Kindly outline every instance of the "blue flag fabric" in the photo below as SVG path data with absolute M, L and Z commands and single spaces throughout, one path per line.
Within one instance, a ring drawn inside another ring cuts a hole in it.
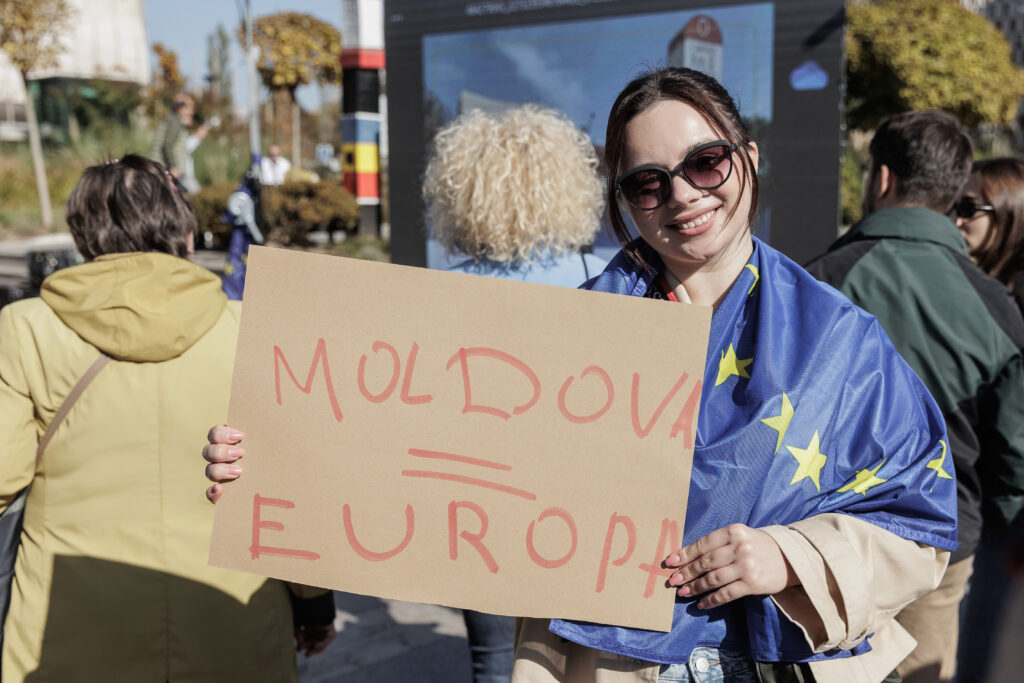
M 257 224 L 260 213 L 257 207 L 261 190 L 259 179 L 261 156 L 255 153 L 249 168 L 238 189 L 229 199 L 228 208 L 223 217 L 224 222 L 232 225 L 229 247 L 222 280 L 222 289 L 230 300 L 241 300 L 243 296 L 249 245 L 263 242 L 263 237 Z
M 232 229 L 222 284 L 222 289 L 230 300 L 241 300 L 244 289 L 248 248 L 253 242 L 246 226 L 236 224 Z
M 787 524 L 823 513 L 849 513 L 902 537 L 947 550 L 956 549 L 955 483 L 943 416 L 922 383 L 896 351 L 876 319 L 775 250 L 755 238 L 753 256 L 712 317 L 706 370 L 701 398 L 683 546 L 733 522 L 755 527 Z M 758 661 L 809 661 L 848 656 L 871 650 L 867 639 L 853 649 L 813 654 L 799 629 L 781 613 L 770 598 L 749 596 L 714 609 L 698 610 L 695 599 L 676 598 L 672 630 L 666 633 L 552 619 L 550 631 L 577 643 L 643 660 L 665 664 L 685 662 L 695 647 L 717 647 L 749 654 Z M 639 269 L 621 252 L 602 273 L 583 288 L 643 297 L 657 274 Z M 657 254 L 644 244 L 646 262 L 662 267 Z

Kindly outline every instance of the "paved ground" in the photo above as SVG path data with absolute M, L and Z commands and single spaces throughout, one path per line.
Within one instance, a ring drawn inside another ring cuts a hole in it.
M 414 681 L 418 683 L 470 683 L 471 675 L 464 625 L 460 611 L 438 606 L 387 600 L 336 592 L 338 636 L 325 652 L 308 659 L 301 658 L 299 662 L 301 683 L 325 683 L 339 681 L 346 683 L 377 683 L 381 681 Z

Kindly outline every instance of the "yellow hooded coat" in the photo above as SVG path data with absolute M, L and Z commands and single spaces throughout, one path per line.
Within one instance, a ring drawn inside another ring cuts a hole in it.
M 225 299 L 217 276 L 183 259 L 156 253 L 113 254 L 53 274 L 44 282 L 41 297 L 13 303 L 0 310 L 0 510 L 30 483 L 2 652 L 2 681 L 297 681 L 288 588 L 278 581 L 206 565 L 214 507 L 204 499 L 205 482 L 200 454 L 209 426 L 225 422 L 241 307 Z M 70 390 L 103 350 L 113 358 L 84 391 L 54 435 L 36 468 L 36 446 Z

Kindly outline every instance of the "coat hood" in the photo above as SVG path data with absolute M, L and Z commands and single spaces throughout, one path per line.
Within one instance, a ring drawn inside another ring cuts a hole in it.
M 64 323 L 85 340 L 113 358 L 132 361 L 162 361 L 179 356 L 203 336 L 218 320 L 226 304 L 219 277 L 187 260 L 166 254 L 148 252 L 104 255 L 91 262 L 57 271 L 43 282 L 40 296 Z

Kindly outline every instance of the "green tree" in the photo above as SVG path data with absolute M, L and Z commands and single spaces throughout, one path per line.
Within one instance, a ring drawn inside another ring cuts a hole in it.
M 43 69 L 55 66 L 59 56 L 63 50 L 62 37 L 73 21 L 74 11 L 68 0 L 35 0 L 29 3 L 22 0 L 0 0 L 0 48 L 7 52 L 13 64 L 18 70 L 28 93 L 28 73 L 35 69 Z M 43 158 L 40 134 L 33 99 L 29 93 L 26 110 L 30 147 L 40 204 L 42 224 L 49 230 L 52 226 L 52 211 Z
M 229 103 L 232 93 L 232 80 L 229 60 L 230 36 L 222 25 L 218 24 L 216 32 L 208 35 L 208 77 L 210 91 L 219 99 Z
M 157 69 L 149 90 L 149 99 L 147 103 L 147 113 L 154 118 L 159 118 L 168 110 L 174 97 L 184 90 L 185 78 L 180 70 L 176 53 L 161 43 L 152 44 L 152 49 L 157 58 Z
M 1003 34 L 983 17 L 967 10 L 955 0 L 877 0 L 873 2 L 852 2 L 847 6 L 846 59 L 847 74 L 846 119 L 850 128 L 873 129 L 883 118 L 898 112 L 919 109 L 943 109 L 956 115 L 964 125 L 972 128 L 984 123 L 1006 125 L 1015 118 L 1024 90 L 1024 73 L 1013 65 L 1009 46 Z
M 257 66 L 262 82 L 273 93 L 286 94 L 291 107 L 292 141 L 292 160 L 297 166 L 300 161 L 299 135 L 300 129 L 298 105 L 295 95 L 297 87 L 317 81 L 324 84 L 339 83 L 341 79 L 341 36 L 336 28 L 310 15 L 290 12 L 283 12 L 258 18 L 254 21 L 253 40 L 261 51 Z M 247 49 L 243 24 L 238 31 L 239 42 Z

